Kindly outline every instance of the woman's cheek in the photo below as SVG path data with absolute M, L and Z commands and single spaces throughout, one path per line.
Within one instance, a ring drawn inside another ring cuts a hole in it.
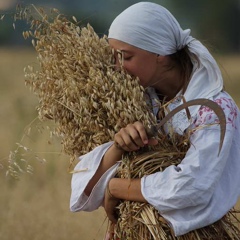
M 138 70 L 140 69 L 137 70 L 134 65 L 133 65 L 129 63 L 125 64 L 124 63 L 124 68 L 127 72 L 129 75 L 136 77 L 141 77 L 139 76 L 138 75 Z
M 127 67 L 129 66 L 125 64 L 123 66 L 124 69 L 129 75 L 134 76 L 133 72 L 132 72 L 131 68 Z

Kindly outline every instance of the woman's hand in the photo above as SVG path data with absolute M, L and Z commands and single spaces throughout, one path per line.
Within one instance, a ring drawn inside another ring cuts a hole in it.
M 104 199 L 103 206 L 109 219 L 113 224 L 117 223 L 118 213 L 117 206 L 119 203 L 120 199 L 123 200 L 148 203 L 147 202 L 146 200 L 143 196 L 141 190 L 141 179 L 130 179 L 112 178 L 108 183 L 108 184 L 105 191 L 105 195 Z
M 109 184 L 106 188 L 105 192 L 104 203 L 104 208 L 108 218 L 113 224 L 117 223 L 117 217 L 118 219 L 116 208 L 117 204 L 118 206 L 119 199 L 115 198 L 110 192 L 109 188 Z
M 155 145 L 158 143 L 156 139 L 152 138 L 149 138 L 145 129 L 142 123 L 137 121 L 137 122 L 128 125 L 124 128 L 120 129 L 120 130 L 117 134 L 116 132 L 114 139 L 115 145 L 124 150 L 129 152 L 131 151 L 135 151 L 146 145 Z

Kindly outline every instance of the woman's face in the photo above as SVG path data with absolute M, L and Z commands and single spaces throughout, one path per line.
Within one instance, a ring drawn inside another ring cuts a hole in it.
M 115 55 L 116 65 L 118 68 L 122 64 L 123 67 L 126 72 L 132 76 L 138 77 L 140 81 L 140 84 L 144 87 L 153 86 L 158 79 L 158 60 L 157 62 L 158 57 L 157 54 L 152 53 L 138 48 L 118 40 L 113 39 L 109 39 L 109 43 L 111 47 L 115 50 Z M 120 59 L 122 59 L 122 63 L 120 63 L 119 59 L 119 54 L 121 54 Z

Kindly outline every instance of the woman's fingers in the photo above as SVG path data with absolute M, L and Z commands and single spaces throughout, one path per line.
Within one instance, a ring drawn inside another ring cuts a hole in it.
M 158 140 L 154 138 L 150 138 L 148 144 L 149 145 L 153 146 L 158 144 Z
M 141 141 L 142 146 L 140 147 L 144 147 L 143 146 L 148 144 L 148 139 L 149 141 L 147 133 L 145 128 L 141 122 L 135 122 L 134 125 L 136 128 L 139 134 Z
M 139 137 L 139 134 L 135 128 L 131 126 L 127 126 L 129 127 L 123 128 L 115 135 L 115 142 L 116 142 L 126 151 L 133 151 L 138 149 L 143 146 Z
M 125 150 L 126 151 L 135 151 L 142 147 L 143 147 L 148 144 L 153 145 L 157 144 L 157 140 L 148 139 L 148 137 L 145 129 L 142 123 L 140 122 L 135 122 L 134 124 L 130 124 L 126 126 L 128 127 L 123 128 L 116 134 L 114 139 L 116 146 L 118 146 Z
M 104 204 L 104 208 L 106 212 L 107 216 L 112 223 L 116 223 L 117 221 L 118 216 L 117 215 L 117 211 L 116 207 L 119 201 L 119 199 L 115 198 L 110 194 L 108 186 L 105 191 Z

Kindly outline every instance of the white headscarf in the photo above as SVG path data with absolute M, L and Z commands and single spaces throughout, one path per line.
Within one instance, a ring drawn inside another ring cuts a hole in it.
M 204 46 L 197 40 L 190 36 L 190 29 L 184 30 L 180 27 L 179 23 L 169 11 L 163 7 L 157 4 L 149 2 L 141 2 L 131 6 L 125 10 L 119 15 L 117 16 L 110 26 L 108 38 L 116 39 L 137 47 L 163 56 L 172 54 L 183 48 L 187 45 L 189 50 L 192 54 L 196 55 L 199 60 L 200 65 L 192 58 L 194 66 L 194 71 L 184 96 L 187 101 L 198 98 L 210 98 L 222 90 L 223 86 L 223 82 L 221 72 L 216 62 L 205 46 Z M 192 115 L 196 113 L 199 107 L 194 107 L 189 109 Z

